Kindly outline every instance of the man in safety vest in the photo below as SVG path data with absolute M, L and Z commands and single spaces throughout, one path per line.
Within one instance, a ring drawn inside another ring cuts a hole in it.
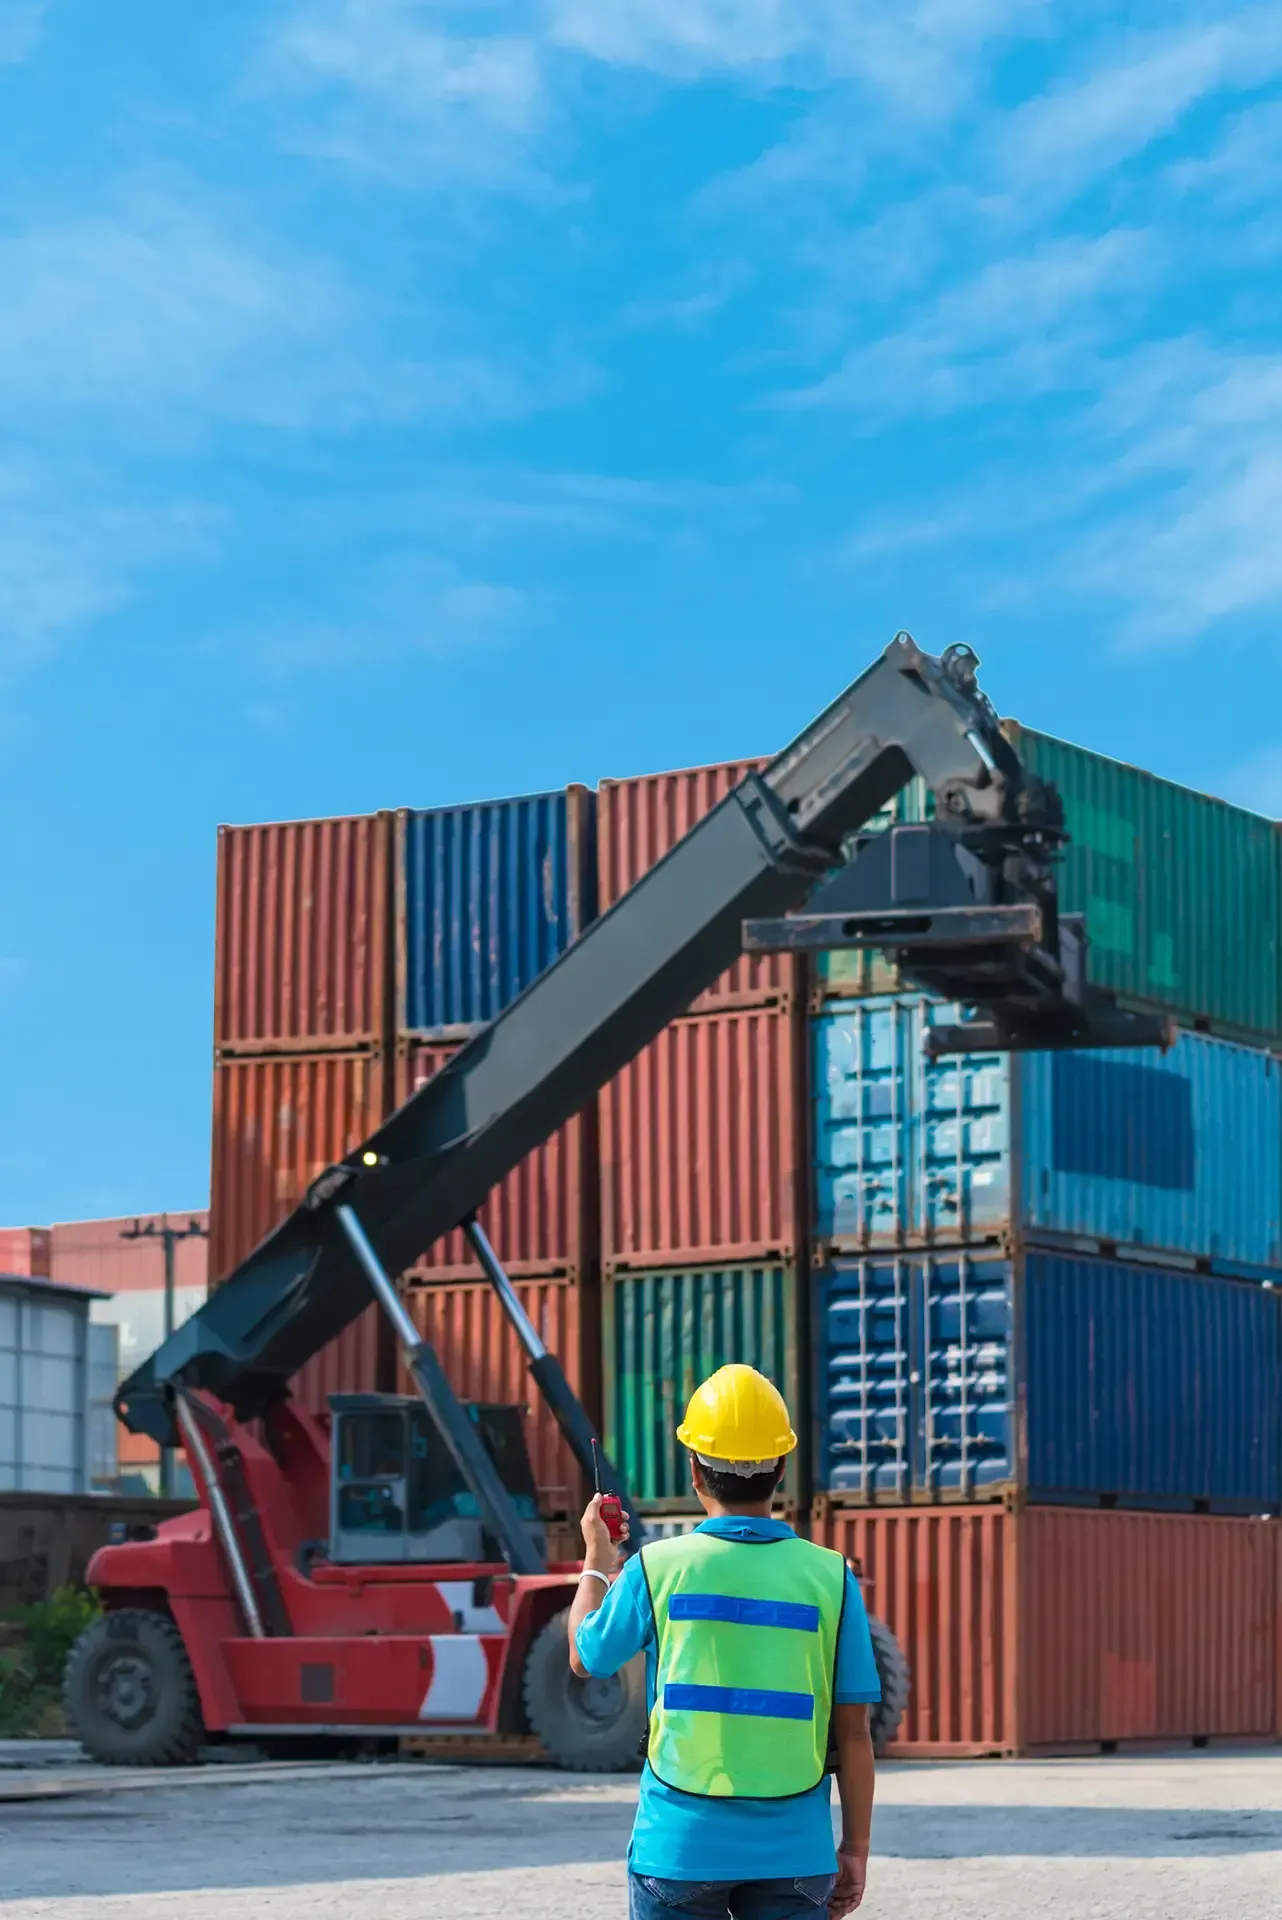
M 676 1437 L 690 1451 L 692 1485 L 707 1517 L 691 1534 L 647 1544 L 617 1571 L 617 1554 L 593 1499 L 583 1517 L 584 1567 L 569 1620 L 571 1666 L 582 1678 L 611 1676 L 644 1650 L 649 1710 L 647 1754 L 629 1855 L 630 1912 L 633 1920 L 784 1920 L 826 1909 L 834 1920 L 858 1907 L 864 1891 L 874 1787 L 868 1709 L 881 1695 L 861 1591 L 840 1555 L 802 1540 L 770 1511 L 787 1455 L 797 1445 L 786 1405 L 774 1385 L 749 1366 L 730 1365 L 714 1374 L 694 1393 Z M 835 1748 L 843 1835 L 835 1859 L 828 1764 Z

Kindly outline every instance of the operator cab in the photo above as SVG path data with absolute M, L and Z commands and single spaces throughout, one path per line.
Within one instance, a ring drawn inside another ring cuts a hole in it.
M 479 1504 L 467 1487 L 420 1398 L 375 1394 L 339 1394 L 328 1398 L 332 1416 L 330 1559 L 335 1564 L 495 1563 L 504 1559 L 500 1543 L 482 1519 Z M 522 1428 L 524 1410 L 519 1406 L 466 1403 L 466 1408 L 530 1538 L 546 1559 L 545 1535 Z

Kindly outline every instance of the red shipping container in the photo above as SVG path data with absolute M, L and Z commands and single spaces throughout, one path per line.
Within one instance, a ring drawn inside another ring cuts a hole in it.
M 749 773 L 762 770 L 770 761 L 762 758 L 600 783 L 597 814 L 599 903 L 603 913 L 651 868 Z M 735 1005 L 761 1004 L 797 996 L 801 965 L 794 957 L 778 954 L 742 958 L 692 1003 L 691 1011 L 699 1012 Z
M 913 1672 L 911 1704 L 891 1752 L 922 1756 L 1092 1752 L 1124 1742 L 1138 1746 L 1272 1738 L 1278 1718 L 1279 1522 L 1264 1520 L 1067 1508 L 850 1509 L 819 1502 L 812 1518 L 812 1537 L 860 1562 L 867 1605 L 897 1635 Z
M 219 829 L 215 981 L 215 1047 L 242 1054 L 348 1048 L 386 1043 L 390 1015 L 392 814 Z
M 546 1512 L 581 1513 L 586 1494 L 577 1465 L 529 1373 L 527 1357 L 487 1283 L 437 1284 L 412 1288 L 404 1297 L 417 1326 L 434 1347 L 460 1399 L 530 1407 L 525 1434 L 542 1506 Z M 599 1425 L 599 1323 L 596 1293 L 564 1279 L 514 1281 L 515 1292 L 545 1344 L 558 1358 L 569 1382 Z M 400 1392 L 414 1393 L 413 1380 L 402 1366 Z
M 51 1278 L 51 1236 L 49 1228 L 13 1228 L 0 1230 L 0 1274 L 24 1277 Z
M 574 1118 L 524 1161 L 493 1192 L 480 1212 L 480 1221 L 507 1272 L 515 1276 L 559 1275 L 586 1278 L 596 1266 L 597 1179 L 594 1111 Z M 403 1041 L 397 1064 L 396 1105 L 403 1104 L 459 1051 L 459 1043 Z M 434 1243 L 414 1269 L 415 1280 L 480 1279 L 481 1271 L 461 1229 Z
M 388 1113 L 384 1056 L 376 1052 L 224 1060 L 215 1067 L 214 1084 L 209 1266 L 212 1285 L 220 1281 L 298 1204 L 314 1178 L 376 1130 Z
M 789 1005 L 688 1017 L 671 1024 L 600 1095 L 601 1211 L 602 1260 L 607 1266 L 643 1268 L 788 1260 L 794 1256 L 804 1212 L 802 1145 L 804 1026 L 797 1008 Z

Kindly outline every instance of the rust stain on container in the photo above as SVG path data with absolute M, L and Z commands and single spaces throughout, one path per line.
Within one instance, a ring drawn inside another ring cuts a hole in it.
M 767 757 L 699 767 L 675 772 L 602 782 L 597 795 L 598 873 L 600 907 L 603 912 L 655 865 L 697 822 L 730 793 L 745 776 L 770 764 Z M 692 1011 L 764 1002 L 797 995 L 801 969 L 796 958 L 784 955 L 744 956 L 692 1004 Z
M 586 1276 L 597 1266 L 597 1187 L 594 1109 L 573 1119 L 524 1160 L 491 1193 L 478 1217 L 506 1270 L 514 1277 L 556 1273 Z M 402 1041 L 397 1064 L 396 1105 L 404 1103 L 459 1051 L 458 1043 L 416 1041 L 412 1038 Z M 414 1267 L 415 1280 L 479 1279 L 482 1274 L 461 1229 L 438 1240 Z
M 581 1475 L 552 1416 L 530 1376 L 526 1357 L 488 1284 L 442 1282 L 410 1289 L 404 1297 L 417 1327 L 433 1345 L 457 1394 L 464 1400 L 527 1405 L 526 1438 L 542 1507 L 548 1512 L 580 1513 L 585 1495 Z M 570 1382 L 595 1421 L 599 1421 L 599 1329 L 596 1298 L 571 1280 L 515 1280 L 515 1292 L 547 1347 L 557 1356 Z M 402 1367 L 400 1392 L 415 1392 L 409 1373 Z
M 298 1204 L 309 1185 L 321 1172 L 375 1130 L 386 1116 L 386 1076 L 383 1055 L 375 1052 L 223 1060 L 215 1068 L 209 1253 L 211 1284 L 217 1284 Z
M 799 1217 L 801 1081 L 804 1035 L 793 1007 L 783 1006 L 692 1016 L 673 1023 L 612 1082 L 600 1096 L 602 1259 L 608 1266 L 659 1267 L 788 1259 L 796 1249 Z
M 382 1044 L 386 1040 L 390 998 L 392 814 L 220 828 L 218 850 L 215 996 L 215 1046 L 245 1054 Z
M 1282 1558 L 1278 1521 L 1066 1508 L 853 1510 L 820 1501 L 812 1517 L 812 1537 L 860 1562 L 867 1604 L 899 1637 L 913 1672 L 912 1701 L 893 1751 L 921 1755 L 1091 1752 L 1120 1743 L 1179 1745 L 1209 1739 L 1268 1739 L 1279 1725 L 1279 1588 Z

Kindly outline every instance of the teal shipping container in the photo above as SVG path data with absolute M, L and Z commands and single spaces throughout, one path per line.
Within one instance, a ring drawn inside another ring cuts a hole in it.
M 694 1388 L 718 1367 L 735 1361 L 751 1365 L 772 1379 L 788 1401 L 799 1436 L 803 1430 L 799 1399 L 798 1289 L 793 1265 L 607 1272 L 603 1305 L 603 1388 L 606 1448 L 634 1499 L 644 1506 L 669 1507 L 692 1500 L 688 1456 L 674 1436 Z M 794 1452 L 782 1492 L 795 1498 L 801 1463 Z
M 1092 979 L 1127 999 L 1171 1010 L 1181 1025 L 1267 1042 L 1282 1030 L 1282 881 L 1276 825 L 1263 817 L 1009 721 L 1004 729 L 1027 768 L 1056 785 L 1064 804 L 1069 839 L 1060 884 L 1062 908 L 1086 915 Z
M 1282 834 L 1271 820 L 1008 720 L 1003 727 L 1028 770 L 1054 783 L 1063 799 L 1069 841 L 1059 874 L 1062 910 L 1086 916 L 1090 978 L 1130 1002 L 1173 1012 L 1180 1025 L 1265 1045 L 1282 1037 Z M 885 956 L 851 951 L 818 956 L 816 978 L 821 994 L 842 995 L 899 991 L 905 983 Z M 919 780 L 909 784 L 874 825 L 925 820 L 933 816 L 933 797 Z
M 1240 1274 L 1282 1269 L 1282 1066 L 1271 1054 L 1197 1034 L 1183 1034 L 1168 1054 L 1142 1049 L 926 1058 L 922 1041 L 930 1024 L 955 1022 L 960 1012 L 922 996 L 902 994 L 831 1001 L 811 1019 L 815 1237 L 850 1248 L 974 1244 L 1014 1234 L 1146 1251 Z

